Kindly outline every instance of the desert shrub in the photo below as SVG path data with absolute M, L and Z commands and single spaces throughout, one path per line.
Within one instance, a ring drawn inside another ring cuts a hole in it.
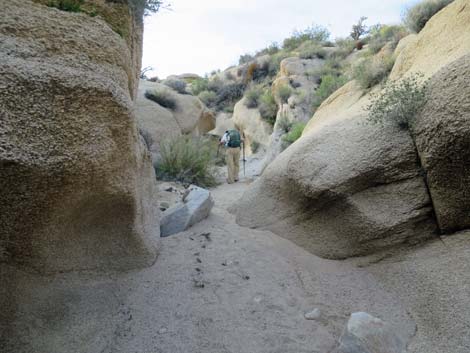
M 385 80 L 388 76 L 393 66 L 394 62 L 393 56 L 385 56 L 381 58 L 368 57 L 361 60 L 352 68 L 352 76 L 359 84 L 363 89 L 368 89 L 380 83 Z
M 320 106 L 325 99 L 326 99 L 333 93 L 341 87 L 347 82 L 347 78 L 343 75 L 338 76 L 330 74 L 327 74 L 321 77 L 321 82 L 319 86 L 315 92 L 313 96 L 312 109 L 314 111 Z
M 249 89 L 245 92 L 245 105 L 249 108 L 254 108 L 258 107 L 260 97 L 262 92 L 259 87 L 254 86 Z
M 285 142 L 286 147 L 294 142 L 301 137 L 303 131 L 306 125 L 305 123 L 297 122 L 292 125 L 289 132 L 283 136 L 282 140 Z
M 292 51 L 298 47 L 303 43 L 310 40 L 318 43 L 322 43 L 328 40 L 330 36 L 329 30 L 325 27 L 316 25 L 313 25 L 301 31 L 295 30 L 290 38 L 286 38 L 283 42 L 283 48 L 288 51 Z
M 192 94 L 196 96 L 198 96 L 201 92 L 206 91 L 208 90 L 209 82 L 208 78 L 197 78 L 191 83 L 190 88 Z
M 156 89 L 152 90 L 148 90 L 144 93 L 146 98 L 155 102 L 165 108 L 167 108 L 173 111 L 177 109 L 177 104 L 174 96 L 169 90 L 165 89 Z
M 272 92 L 268 88 L 261 96 L 259 100 L 258 108 L 260 112 L 261 117 L 270 124 L 273 125 L 275 124 L 278 107 Z
M 256 56 L 269 55 L 273 55 L 279 52 L 280 51 L 280 47 L 278 43 L 276 42 L 272 42 L 269 46 L 264 49 L 263 49 L 256 53 Z
M 403 37 L 407 35 L 407 31 L 403 26 L 395 25 L 377 25 L 370 29 L 370 35 L 368 43 L 370 52 L 374 54 L 379 52 L 387 43 L 391 43 L 392 47 L 395 48 L 398 43 Z
M 63 11 L 74 12 L 79 12 L 82 10 L 81 7 L 84 3 L 84 0 L 49 0 L 49 1 L 46 6 L 58 8 Z
M 271 56 L 270 60 L 268 64 L 268 75 L 272 77 L 276 76 L 280 69 L 280 65 L 281 61 L 290 56 L 288 52 L 283 51 L 281 51 L 275 54 L 276 55 Z
M 156 166 L 156 170 L 157 178 L 164 180 L 173 180 L 185 183 L 195 184 L 202 187 L 208 187 L 213 186 L 217 183 L 214 174 L 214 165 L 212 145 L 207 139 L 195 138 L 188 136 L 181 136 L 172 140 L 162 141 L 160 144 L 160 151 L 161 157 Z
M 258 141 L 253 140 L 250 145 L 250 147 L 253 153 L 257 153 L 261 145 L 260 144 Z
M 165 86 L 167 86 L 179 93 L 182 94 L 187 94 L 186 87 L 187 85 L 185 81 L 176 79 L 168 79 L 163 82 Z
M 281 115 L 281 116 L 277 122 L 277 127 L 285 133 L 287 133 L 291 130 L 292 126 L 292 122 L 291 122 L 285 117 Z
M 252 55 L 248 54 L 243 54 L 245 55 L 241 55 L 239 59 L 239 65 L 242 65 L 250 62 L 254 60 L 254 57 Z
M 282 85 L 278 88 L 277 93 L 281 103 L 287 103 L 288 100 L 292 93 L 292 90 L 290 86 L 288 85 Z
M 407 10 L 403 20 L 405 25 L 413 32 L 418 33 L 422 30 L 430 18 L 446 6 L 453 2 L 453 0 L 425 0 L 412 7 Z
M 208 107 L 212 108 L 215 106 L 217 99 L 217 95 L 215 92 L 206 90 L 204 91 L 203 91 L 198 94 L 198 98 Z
M 337 49 L 330 54 L 331 59 L 332 58 L 341 59 L 345 59 L 346 57 L 352 53 L 355 47 L 355 43 L 353 39 L 349 38 L 339 38 L 335 40 L 335 41 Z
M 320 58 L 322 59 L 326 57 L 326 53 L 325 49 L 321 47 L 322 46 L 317 43 L 308 41 L 310 42 L 307 42 L 303 43 L 299 49 L 299 57 L 303 59 L 307 59 Z
M 368 120 L 370 123 L 383 125 L 389 123 L 395 124 L 401 128 L 406 129 L 412 127 L 416 116 L 424 106 L 427 100 L 427 81 L 423 81 L 423 74 L 415 74 L 398 81 L 389 82 L 380 93 L 372 95 L 371 103 L 365 108 L 369 113 Z
M 223 85 L 224 87 L 224 83 L 223 81 L 220 77 L 216 76 L 209 79 L 207 85 L 207 90 L 217 92 L 222 89 Z
M 226 71 L 224 74 L 224 75 L 227 80 L 234 81 L 235 79 L 234 75 L 229 71 Z
M 344 71 L 341 62 L 335 57 L 331 57 L 325 61 L 324 65 L 317 69 L 312 70 L 306 72 L 306 76 L 311 79 L 315 79 L 319 85 L 322 81 L 322 77 L 330 75 L 337 77 L 342 76 Z
M 217 110 L 223 110 L 226 105 L 232 104 L 238 100 L 243 96 L 246 86 L 245 84 L 239 83 L 230 83 L 232 84 L 225 85 L 216 92 L 217 97 L 216 100 L 216 106 Z

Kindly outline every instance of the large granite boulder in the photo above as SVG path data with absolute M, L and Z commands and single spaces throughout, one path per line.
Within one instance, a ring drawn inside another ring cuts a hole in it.
M 237 209 L 237 222 L 244 226 L 265 228 L 293 241 L 311 252 L 322 257 L 335 259 L 367 254 L 405 242 L 417 242 L 429 236 L 434 227 L 431 217 L 432 208 L 417 161 L 415 149 L 408 133 L 391 127 L 370 126 L 364 123 L 365 115 L 360 115 L 313 131 L 300 139 L 281 154 L 265 170 L 262 176 L 243 196 Z
M 441 230 L 445 232 L 450 232 L 470 227 L 470 87 L 469 83 L 470 73 L 470 55 L 467 55 L 445 67 L 432 77 L 429 85 L 430 90 L 427 104 L 416 120 L 414 127 L 414 133 L 420 158 L 427 175 L 427 179 L 438 223 Z
M 6 262 L 44 273 L 78 270 L 121 270 L 151 265 L 155 261 L 158 235 L 158 211 L 155 198 L 155 176 L 150 161 L 150 157 L 139 135 L 132 109 L 132 97 L 137 76 L 135 49 L 141 45 L 135 41 L 131 47 L 101 16 L 92 17 L 84 13 L 70 13 L 28 1 L 14 0 L 2 3 L 2 14 L 0 21 L 0 241 L 6 254 Z M 124 3 L 108 9 L 120 8 L 124 10 L 136 33 L 129 33 L 129 38 L 141 38 L 142 24 L 140 14 L 136 14 Z

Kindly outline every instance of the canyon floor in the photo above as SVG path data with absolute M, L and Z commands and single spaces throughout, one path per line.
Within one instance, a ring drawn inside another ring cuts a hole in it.
M 470 241 L 467 233 L 435 241 L 418 248 L 402 250 L 398 255 L 335 261 L 320 259 L 274 233 L 240 227 L 227 209 L 234 205 L 251 181 L 243 178 L 238 184 L 223 184 L 212 190 L 215 205 L 209 218 L 185 232 L 162 239 L 160 254 L 154 266 L 143 270 L 112 274 L 70 273 L 41 278 L 6 268 L 4 278 L 15 278 L 15 287 L 7 293 L 16 305 L 10 308 L 10 322 L 0 343 L 10 352 L 62 353 L 66 352 L 133 353 L 292 353 L 310 352 L 327 353 L 333 351 L 351 312 L 365 311 L 392 324 L 400 335 L 409 342 L 409 351 L 425 353 L 462 353 L 470 351 L 470 295 Z M 322 313 L 317 320 L 306 320 L 303 314 L 317 308 Z

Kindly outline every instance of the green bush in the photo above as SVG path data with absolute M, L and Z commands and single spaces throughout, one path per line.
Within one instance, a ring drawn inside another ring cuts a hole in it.
M 283 136 L 282 140 L 288 145 L 292 144 L 293 143 L 298 139 L 300 138 L 304 129 L 306 125 L 305 123 L 298 122 L 293 124 L 289 132 Z
M 331 53 L 330 57 L 342 60 L 344 59 L 352 53 L 355 48 L 355 43 L 353 39 L 349 38 L 339 38 L 335 40 L 336 46 L 336 50 Z
M 261 91 L 258 87 L 252 87 L 246 91 L 245 96 L 245 105 L 249 108 L 254 108 L 258 107 L 260 97 L 262 92 Z
M 165 89 L 157 89 L 153 90 L 148 90 L 144 93 L 146 98 L 155 102 L 165 108 L 167 108 L 173 111 L 177 109 L 177 104 L 174 95 L 169 90 Z
M 330 36 L 329 30 L 325 27 L 316 25 L 311 25 L 313 26 L 309 27 L 302 31 L 294 31 L 291 37 L 287 38 L 283 41 L 283 49 L 290 51 L 294 50 L 298 47 L 303 43 L 307 41 L 314 41 L 318 43 L 322 43 L 328 40 Z
M 394 60 L 393 56 L 384 56 L 383 58 L 379 58 L 369 57 L 363 59 L 353 66 L 352 71 L 352 76 L 359 84 L 363 89 L 368 89 L 380 83 L 385 80 L 388 76 L 394 64 Z
M 157 178 L 164 180 L 173 180 L 185 183 L 195 184 L 202 187 L 208 187 L 216 185 L 216 180 L 214 172 L 213 147 L 209 140 L 198 138 L 193 138 L 189 136 L 182 136 L 175 139 L 166 141 L 160 143 L 160 149 L 161 159 L 157 162 L 156 169 Z
M 215 92 L 206 90 L 199 93 L 198 98 L 208 107 L 212 108 L 214 107 L 217 100 L 217 95 Z
M 290 86 L 288 85 L 283 85 L 279 87 L 277 91 L 279 99 L 280 99 L 281 103 L 287 103 L 288 100 L 292 93 L 292 90 Z
M 309 41 L 302 44 L 299 49 L 299 57 L 303 59 L 312 59 L 317 58 L 324 59 L 326 56 L 326 50 L 319 45 L 318 43 Z
M 248 54 L 243 54 L 245 55 L 241 55 L 239 59 L 239 65 L 242 65 L 250 62 L 254 60 L 254 57 L 252 55 Z
M 279 51 L 279 52 L 270 57 L 270 60 L 268 66 L 268 72 L 269 76 L 273 77 L 276 76 L 280 69 L 280 65 L 281 61 L 290 56 L 286 51 Z
M 427 100 L 427 81 L 423 81 L 423 74 L 415 74 L 401 80 L 387 83 L 383 91 L 372 96 L 371 103 L 365 108 L 369 113 L 368 120 L 370 123 L 383 125 L 389 123 L 393 124 L 401 128 L 406 129 L 412 127 L 416 116 L 423 108 Z
M 226 85 L 222 86 L 216 93 L 217 96 L 216 101 L 216 110 L 223 110 L 227 105 L 233 104 L 237 101 L 243 96 L 245 89 L 245 84 L 239 83 L 233 83 Z
M 259 102 L 258 108 L 260 112 L 261 117 L 269 123 L 269 124 L 274 125 L 276 118 L 278 107 L 274 97 L 272 94 L 271 90 L 267 89 L 261 96 Z
M 74 12 L 79 12 L 82 10 L 81 7 L 84 3 L 84 0 L 49 0 L 47 6 L 57 8 L 63 11 Z
M 335 57 L 333 57 L 326 60 L 323 66 L 318 69 L 316 69 L 306 72 L 307 77 L 311 79 L 315 79 L 319 85 L 321 83 L 322 77 L 330 75 L 333 76 L 338 77 L 343 75 L 344 70 L 340 61 Z
M 250 147 L 253 153 L 257 153 L 261 145 L 260 144 L 258 141 L 253 140 L 250 145 Z
M 341 87 L 348 81 L 346 77 L 342 75 L 338 76 L 330 74 L 325 74 L 327 75 L 321 77 L 321 82 L 314 94 L 312 106 L 314 112 L 322 103 L 325 100 L 333 93 Z
M 185 81 L 176 79 L 168 79 L 164 81 L 163 84 L 169 87 L 177 92 L 181 94 L 187 94 L 186 87 L 187 85 Z
M 208 78 L 197 78 L 191 83 L 190 88 L 191 92 L 193 95 L 198 96 L 200 93 L 204 91 L 208 91 L 209 82 Z
M 267 48 L 260 50 L 262 51 L 257 52 L 255 56 L 269 55 L 273 55 L 279 52 L 280 51 L 280 47 L 278 43 L 277 42 L 272 42 Z
M 424 0 L 424 1 L 408 9 L 404 17 L 404 23 L 412 32 L 419 33 L 424 27 L 431 17 L 448 5 L 454 1 L 452 0 Z
M 377 25 L 372 27 L 370 31 L 370 35 L 368 40 L 369 48 L 370 52 L 374 54 L 379 52 L 387 43 L 391 43 L 393 49 L 403 37 L 407 35 L 407 31 L 403 26 L 395 25 Z

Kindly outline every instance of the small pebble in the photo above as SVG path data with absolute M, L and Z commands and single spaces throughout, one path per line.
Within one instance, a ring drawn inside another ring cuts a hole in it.
M 306 320 L 318 320 L 321 316 L 321 311 L 317 308 L 316 308 L 313 310 L 305 313 L 304 316 Z

